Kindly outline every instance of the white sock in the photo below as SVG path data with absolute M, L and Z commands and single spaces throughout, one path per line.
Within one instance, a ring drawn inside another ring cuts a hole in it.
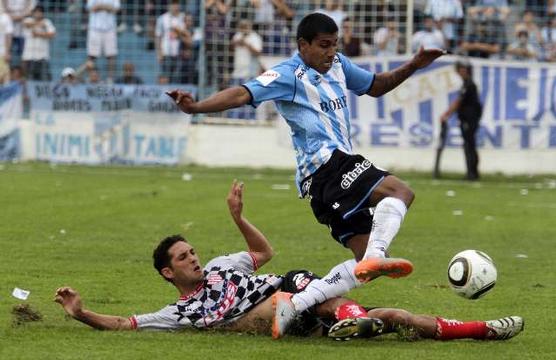
M 297 312 L 299 313 L 317 304 L 323 303 L 326 300 L 346 294 L 347 292 L 362 284 L 354 277 L 354 270 L 356 262 L 353 258 L 337 265 L 323 278 L 314 280 L 308 284 L 306 288 L 301 292 L 294 294 L 291 299 Z
M 407 208 L 405 204 L 402 200 L 392 197 L 386 197 L 378 203 L 374 212 L 373 220 L 373 224 L 366 250 L 364 258 L 375 257 L 384 257 L 385 253 L 393 239 L 399 230 L 400 226 L 407 211 Z

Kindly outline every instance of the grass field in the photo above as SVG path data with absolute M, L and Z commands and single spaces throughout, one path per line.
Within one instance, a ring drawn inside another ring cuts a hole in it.
M 351 255 L 330 238 L 325 227 L 316 223 L 305 200 L 298 200 L 290 171 L 189 168 L 120 168 L 65 166 L 51 166 L 44 164 L 2 164 L 0 170 L 0 359 L 145 359 L 156 358 L 217 359 L 462 359 L 479 358 L 502 359 L 556 359 L 555 323 L 556 285 L 555 257 L 556 225 L 556 176 L 524 178 L 488 177 L 477 184 L 456 180 L 434 181 L 420 174 L 402 174 L 417 194 L 416 200 L 391 248 L 391 254 L 412 259 L 416 269 L 410 277 L 397 280 L 382 278 L 352 292 L 350 296 L 367 305 L 401 307 L 411 311 L 462 319 L 491 319 L 514 314 L 523 316 L 526 321 L 525 332 L 508 342 L 456 341 L 452 342 L 404 341 L 393 335 L 370 340 L 339 343 L 323 338 L 287 338 L 274 342 L 268 337 L 243 334 L 186 331 L 182 333 L 124 332 L 102 332 L 93 330 L 65 316 L 61 308 L 52 301 L 54 290 L 61 285 L 71 285 L 81 292 L 86 307 L 99 312 L 124 316 L 154 311 L 178 298 L 176 291 L 159 277 L 151 263 L 151 250 L 162 236 L 183 232 L 196 247 L 203 262 L 217 255 L 244 249 L 244 243 L 229 217 L 224 199 L 232 179 L 237 178 L 246 182 L 244 214 L 266 234 L 274 246 L 277 255 L 262 271 L 281 273 L 294 268 L 308 268 L 320 274 Z M 447 287 L 446 266 L 453 253 L 470 248 L 481 249 L 494 258 L 499 274 L 497 286 L 485 298 L 475 301 L 459 298 Z M 10 296 L 14 286 L 30 290 L 29 304 L 43 315 L 42 320 L 17 326 L 12 324 L 11 307 L 22 302 Z M 192 175 L 192 181 L 181 180 L 184 171 Z M 272 186 L 290 184 L 288 189 Z M 455 191 L 455 196 L 446 196 L 449 190 Z

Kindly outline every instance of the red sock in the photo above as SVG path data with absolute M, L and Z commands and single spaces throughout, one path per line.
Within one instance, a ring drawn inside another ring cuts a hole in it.
M 462 321 L 444 319 L 444 318 L 437 317 L 437 330 L 435 338 L 441 340 L 446 340 L 467 338 L 480 339 L 485 339 L 488 332 L 485 322 L 481 321 L 461 322 Z
M 343 320 L 347 318 L 357 318 L 368 317 L 367 312 L 362 306 L 357 303 L 353 301 L 348 302 L 343 304 L 336 308 L 335 312 L 335 316 L 337 320 Z

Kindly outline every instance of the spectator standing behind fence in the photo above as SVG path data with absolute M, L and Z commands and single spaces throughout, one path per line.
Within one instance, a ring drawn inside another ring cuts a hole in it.
M 230 35 L 229 28 L 229 15 L 232 3 L 232 0 L 205 0 L 206 19 L 205 28 L 205 53 L 207 84 L 212 86 L 225 87 L 229 79 L 232 63 L 229 59 L 230 55 L 229 44 Z
M 490 58 L 501 58 L 507 42 L 506 39 L 505 28 L 498 19 L 472 20 L 472 28 L 465 40 L 461 45 L 461 49 L 470 57 Z
M 193 57 L 193 39 L 192 28 L 188 26 L 188 22 L 187 17 L 184 13 L 183 22 L 183 29 L 178 32 L 180 40 L 178 60 L 178 77 L 177 81 L 181 83 L 192 83 L 195 76 L 195 63 Z
M 13 30 L 11 50 L 12 55 L 11 62 L 14 64 L 19 64 L 20 58 L 23 51 L 24 44 L 23 29 L 22 23 L 23 19 L 31 15 L 32 10 L 36 7 L 37 4 L 35 0 L 2 0 L 2 10 L 9 15 L 13 23 Z
M 260 72 L 261 66 L 260 67 L 259 57 L 262 51 L 262 37 L 254 31 L 253 31 L 251 22 L 247 20 L 240 20 L 238 27 L 238 32 L 235 33 L 232 39 L 232 43 L 234 50 L 234 66 L 232 74 L 232 79 L 236 82 L 240 83 L 257 76 Z
M 345 56 L 352 57 L 361 56 L 363 51 L 362 48 L 362 40 L 358 37 L 354 36 L 353 31 L 353 25 L 350 18 L 345 18 L 341 26 L 342 30 L 342 34 L 340 39 L 342 52 Z
M 10 70 L 11 48 L 13 29 L 13 24 L 10 16 L 5 13 L 0 12 L 0 84 L 3 84 L 9 80 Z
M 463 8 L 460 0 L 428 0 L 425 10 L 425 14 L 432 16 L 443 33 L 447 43 L 447 50 L 450 52 L 454 52 L 458 42 L 459 36 L 459 24 L 463 17 Z
M 123 72 L 122 76 L 116 79 L 116 83 L 119 84 L 143 84 L 143 80 L 135 74 L 135 68 L 134 64 L 129 62 L 125 62 L 122 66 L 122 72 Z
M 374 34 L 373 39 L 376 49 L 376 56 L 388 56 L 397 55 L 399 52 L 399 40 L 401 35 L 397 28 L 397 22 L 392 18 L 388 18 L 384 26 L 377 29 Z
M 241 20 L 238 24 L 238 32 L 235 33 L 232 39 L 232 43 L 234 58 L 233 62 L 234 66 L 231 78 L 231 85 L 240 85 L 244 83 L 248 80 L 255 77 L 261 73 L 261 65 L 259 59 L 263 46 L 263 41 L 261 36 L 252 29 L 252 23 L 247 20 Z M 226 116 L 230 118 L 235 118 L 247 120 L 251 120 L 256 118 L 257 110 L 251 107 L 242 107 L 240 108 L 232 109 L 227 112 Z
M 543 60 L 552 62 L 556 61 L 556 15 L 549 15 L 547 26 L 543 27 L 541 31 L 542 41 L 542 58 Z
M 190 14 L 185 14 L 184 19 L 185 29 L 190 35 L 190 42 L 186 42 L 182 39 L 180 51 L 181 66 L 180 75 L 181 73 L 180 83 L 189 84 L 197 84 L 198 80 L 198 68 L 197 63 L 200 45 L 203 35 L 201 29 L 194 26 L 194 17 Z
M 533 61 L 537 60 L 539 52 L 538 48 L 534 45 L 530 43 L 530 38 L 528 33 L 526 29 L 522 29 L 518 31 L 516 40 L 509 45 L 506 51 L 508 58 L 512 60 L 523 61 Z
M 171 0 L 168 6 L 168 11 L 164 13 L 157 18 L 155 31 L 157 56 L 160 67 L 159 84 L 175 83 L 179 83 L 179 72 L 178 63 L 180 47 L 180 33 L 185 30 L 184 21 L 184 14 L 180 10 L 180 4 L 178 0 Z
M 263 37 L 263 53 L 271 55 L 281 56 L 287 56 L 291 55 L 291 30 L 292 26 L 291 22 L 295 15 L 291 1 L 281 0 L 250 0 L 251 5 L 255 8 L 255 24 L 258 31 Z
M 534 12 L 530 10 L 525 10 L 522 15 L 522 21 L 515 25 L 515 31 L 516 35 L 520 30 L 526 30 L 528 34 L 529 38 L 528 42 L 536 48 L 539 49 L 543 40 L 542 39 L 540 28 L 537 24 L 538 20 L 536 17 Z
M 103 54 L 107 58 L 108 70 L 107 82 L 112 83 L 115 69 L 115 58 L 118 54 L 117 35 L 116 14 L 120 9 L 120 0 L 87 0 L 87 9 L 89 12 L 89 16 L 87 42 L 87 52 L 90 60 L 94 61 Z
M 31 16 L 23 20 L 24 49 L 22 56 L 23 66 L 29 80 L 44 81 L 50 81 L 51 77 L 49 59 L 50 61 L 50 40 L 56 36 L 56 29 L 50 19 L 44 18 L 44 10 L 42 6 L 37 6 L 33 11 Z
M 418 31 L 413 35 L 412 44 L 412 50 L 417 51 L 421 46 L 427 49 L 434 49 L 432 48 L 443 49 L 445 46 L 445 39 L 442 32 L 436 28 L 435 23 L 433 19 L 430 15 L 426 15 L 424 21 L 423 26 L 423 30 Z

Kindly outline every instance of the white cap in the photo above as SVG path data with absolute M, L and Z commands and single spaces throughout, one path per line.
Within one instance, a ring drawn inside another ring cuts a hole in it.
M 71 76 L 69 75 L 75 76 L 75 71 L 74 69 L 70 67 L 67 67 L 62 70 L 61 76 L 64 77 Z

